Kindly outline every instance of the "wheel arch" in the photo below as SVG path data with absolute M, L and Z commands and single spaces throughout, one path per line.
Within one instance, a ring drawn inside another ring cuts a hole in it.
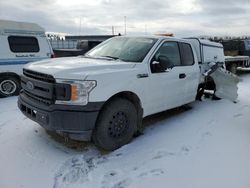
M 103 105 L 100 111 L 100 113 L 103 109 L 104 108 L 115 99 L 118 98 L 122 98 L 127 100 L 133 103 L 136 108 L 137 112 L 137 123 L 138 131 L 141 131 L 142 129 L 142 123 L 143 113 L 143 109 L 141 101 L 137 94 L 133 93 L 135 92 L 127 91 L 123 91 L 118 93 L 117 93 L 110 97 Z M 97 120 L 98 119 L 100 114 L 99 112 Z
M 0 78 L 5 77 L 14 77 L 18 79 L 20 82 L 20 77 L 17 73 L 11 72 L 4 72 L 0 73 Z

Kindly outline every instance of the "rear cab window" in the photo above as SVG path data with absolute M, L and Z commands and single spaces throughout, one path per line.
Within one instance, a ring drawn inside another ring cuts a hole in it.
M 39 52 L 40 50 L 38 41 L 36 37 L 26 36 L 9 36 L 8 39 L 10 50 L 15 53 L 32 53 Z
M 194 65 L 195 62 L 194 59 L 193 51 L 190 44 L 186 43 L 179 43 L 181 55 L 182 62 L 182 66 L 189 66 Z

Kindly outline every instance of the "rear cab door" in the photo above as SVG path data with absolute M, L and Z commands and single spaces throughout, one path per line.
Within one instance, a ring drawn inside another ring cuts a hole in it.
M 181 57 L 181 62 L 183 70 L 183 74 L 185 74 L 185 78 L 183 80 L 184 88 L 183 103 L 186 104 L 195 100 L 199 83 L 200 75 L 200 71 L 197 58 L 194 50 L 190 44 L 185 42 L 179 42 L 179 45 Z

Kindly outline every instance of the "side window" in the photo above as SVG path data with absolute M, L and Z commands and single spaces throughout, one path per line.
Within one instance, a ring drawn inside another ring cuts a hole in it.
M 161 67 L 160 63 L 156 64 L 155 63 L 155 62 L 159 62 L 162 60 L 163 60 L 173 67 L 177 66 L 181 66 L 181 60 L 180 56 L 179 47 L 177 42 L 164 42 L 162 45 L 155 54 L 152 60 L 151 65 L 151 69 L 152 73 L 163 72 L 165 71 L 164 68 Z
M 34 52 L 38 52 L 40 51 L 38 42 L 37 38 L 33 37 L 15 36 L 9 36 L 8 39 L 9 45 L 12 52 L 17 53 L 25 53 Z
M 184 43 L 180 43 L 180 48 L 182 59 L 182 65 L 185 66 L 189 66 L 194 64 L 194 58 L 192 49 L 190 45 L 191 44 Z

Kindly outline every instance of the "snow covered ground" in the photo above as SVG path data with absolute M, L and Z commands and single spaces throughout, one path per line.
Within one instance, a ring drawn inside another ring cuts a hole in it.
M 127 187 L 140 188 L 167 188 L 250 188 L 250 182 L 250 73 L 241 75 L 242 81 L 239 85 L 239 102 L 235 104 L 227 100 L 214 101 L 207 99 L 202 102 L 195 102 L 192 109 L 187 111 L 179 110 L 174 110 L 155 115 L 144 120 L 146 127 L 143 135 L 136 138 L 129 144 L 111 153 L 102 153 L 90 144 L 68 141 L 58 137 L 49 135 L 38 125 L 23 116 L 16 107 L 17 97 L 0 99 L 0 188 L 67 188 L 123 188 Z

